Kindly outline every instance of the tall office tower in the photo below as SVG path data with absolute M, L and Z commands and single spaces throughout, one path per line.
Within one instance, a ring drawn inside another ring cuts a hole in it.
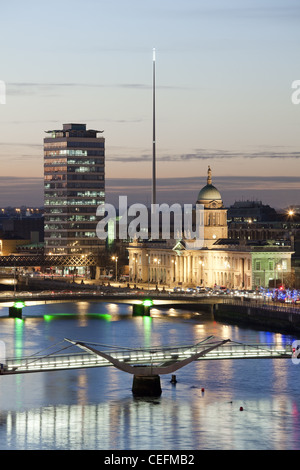
M 96 213 L 97 207 L 105 202 L 105 139 L 96 135 L 103 131 L 87 130 L 85 124 L 64 124 L 62 130 L 45 131 L 51 135 L 44 139 L 44 218 L 45 240 L 45 252 L 56 254 L 97 254 L 100 242 L 96 234 Z

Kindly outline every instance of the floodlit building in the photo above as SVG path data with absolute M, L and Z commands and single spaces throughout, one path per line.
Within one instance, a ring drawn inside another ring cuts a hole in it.
M 251 289 L 257 286 L 265 286 L 283 280 L 291 270 L 291 247 L 283 244 L 267 244 L 228 238 L 227 217 L 227 210 L 224 206 L 220 192 L 212 183 L 211 170 L 209 166 L 208 170 L 207 183 L 199 192 L 196 204 L 200 204 L 203 209 L 203 244 L 200 249 L 194 248 L 190 240 L 174 237 L 167 240 L 161 240 L 133 241 L 129 246 L 129 275 L 131 281 L 160 285 L 193 287 L 198 286 L 210 287 L 219 286 L 240 289 Z
M 27 245 L 31 241 L 27 239 L 20 239 L 19 237 L 7 236 L 6 237 L 2 237 L 0 240 L 0 256 L 8 256 L 16 253 L 19 247 Z

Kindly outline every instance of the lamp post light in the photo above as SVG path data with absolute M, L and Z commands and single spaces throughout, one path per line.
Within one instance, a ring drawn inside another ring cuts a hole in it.
M 158 262 L 157 258 L 154 258 L 153 262 L 155 263 L 155 285 L 157 282 L 157 262 Z
M 134 257 L 132 259 L 133 263 L 133 267 L 132 274 L 133 279 L 131 279 L 132 281 L 136 283 L 137 279 L 137 263 L 138 261 L 137 256 L 139 255 L 135 254 L 134 253 Z
M 150 282 L 150 254 L 148 253 L 146 254 L 147 260 L 147 270 L 148 286 L 148 292 L 150 289 L 150 284 L 149 286 Z
M 113 256 L 112 259 L 113 260 L 115 261 L 115 279 L 117 283 L 117 268 L 118 258 L 117 256 Z
M 173 283 L 177 282 L 176 281 L 176 260 L 172 259 L 171 261 L 173 266 Z
M 199 261 L 199 264 L 201 267 L 200 283 L 201 286 L 203 283 L 203 268 L 205 265 L 204 261 L 200 260 L 202 261 Z
M 154 261 L 155 265 L 155 283 L 160 283 L 160 279 L 159 270 L 160 259 L 155 258 L 153 261 Z
M 230 268 L 230 263 L 227 261 L 225 261 L 224 264 L 225 264 L 225 268 L 229 269 L 228 270 L 227 283 L 227 288 L 229 284 L 228 279 L 229 281 L 230 270 L 229 272 Z
M 83 261 L 83 277 L 85 278 L 89 277 L 87 275 L 87 268 L 86 263 L 87 255 L 83 255 L 85 254 L 81 255 L 81 257 Z
M 134 256 L 132 259 L 133 265 L 132 263 L 131 278 L 130 280 L 134 282 L 135 278 L 134 280 L 135 272 L 135 263 L 136 261 Z
M 277 266 L 277 270 L 281 272 L 281 284 L 283 287 L 283 266 L 279 264 Z

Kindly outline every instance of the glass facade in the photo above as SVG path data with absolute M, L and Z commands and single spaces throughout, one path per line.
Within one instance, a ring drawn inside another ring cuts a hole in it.
M 56 254 L 97 254 L 100 242 L 96 235 L 96 213 L 97 207 L 105 202 L 105 138 L 97 135 L 102 131 L 92 130 L 87 130 L 85 124 L 64 124 L 62 130 L 46 131 L 50 135 L 44 139 L 44 223 L 46 252 Z

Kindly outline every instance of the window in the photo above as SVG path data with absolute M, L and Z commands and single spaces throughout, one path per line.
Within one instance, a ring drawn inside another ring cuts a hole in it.
M 282 260 L 282 269 L 285 270 L 287 269 L 287 260 Z
M 268 269 L 269 271 L 273 271 L 274 269 L 274 262 L 273 260 L 269 260 L 268 265 Z

